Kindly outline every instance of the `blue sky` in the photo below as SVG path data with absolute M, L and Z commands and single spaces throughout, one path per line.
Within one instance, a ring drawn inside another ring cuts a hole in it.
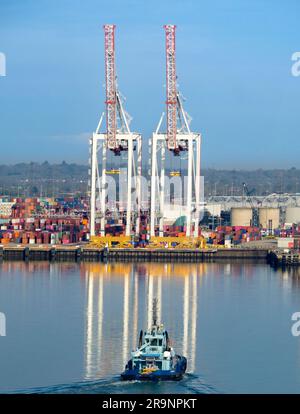
M 1 141 L 0 164 L 24 161 L 62 161 L 86 163 L 88 158 L 87 137 L 95 128 L 104 106 L 104 76 L 103 23 L 117 24 L 116 38 L 118 83 L 122 92 L 126 97 L 126 110 L 133 116 L 132 129 L 141 132 L 146 146 L 164 108 L 165 95 L 164 23 L 177 24 L 177 72 L 180 89 L 186 98 L 185 106 L 192 118 L 192 129 L 203 133 L 202 162 L 203 167 L 226 168 L 280 168 L 299 167 L 300 141 L 299 109 L 300 105 L 300 77 L 291 76 L 292 54 L 300 49 L 300 35 L 299 28 L 300 2 L 296 0 L 229 0 L 225 1 L 177 0 L 144 1 L 98 0 L 0 0 L 0 52 L 5 53 L 7 61 L 7 77 L 0 77 L 0 137 Z

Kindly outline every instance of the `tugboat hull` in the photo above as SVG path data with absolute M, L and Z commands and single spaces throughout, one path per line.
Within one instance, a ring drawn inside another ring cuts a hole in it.
M 137 370 L 131 369 L 126 369 L 121 375 L 121 379 L 127 381 L 132 381 L 136 380 L 141 381 L 176 381 L 181 380 L 186 370 L 187 362 L 186 358 L 177 356 L 178 360 L 179 359 L 174 370 L 158 370 L 147 373 L 142 373 Z

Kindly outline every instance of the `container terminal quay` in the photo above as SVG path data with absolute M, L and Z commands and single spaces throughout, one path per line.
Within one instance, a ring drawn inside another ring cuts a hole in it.
M 160 116 L 158 124 L 149 140 L 144 140 L 139 132 L 133 132 L 130 125 L 131 118 L 125 110 L 123 96 L 118 89 L 115 50 L 117 44 L 115 25 L 105 24 L 104 29 L 105 96 L 105 111 L 100 115 L 98 124 L 89 141 L 89 178 L 87 194 L 80 197 L 22 197 L 0 196 L 0 259 L 63 259 L 67 258 L 89 260 L 175 260 L 254 259 L 271 260 L 273 264 L 299 265 L 300 231 L 300 194 L 272 194 L 262 197 L 252 195 L 248 188 L 247 183 L 243 183 L 243 197 L 211 196 L 204 198 L 204 186 L 201 174 L 201 133 L 192 131 L 191 118 L 184 108 L 184 101 L 177 84 L 175 39 L 177 26 L 169 24 L 164 26 L 165 71 L 166 83 L 165 112 Z M 148 150 L 147 178 L 143 177 L 142 150 Z
M 140 234 L 125 235 L 126 223 L 125 211 L 122 219 L 109 218 L 105 228 L 105 236 L 92 238 L 90 234 L 89 213 L 89 198 L 16 198 L 2 197 L 0 203 L 0 260 L 97 260 L 194 261 L 242 259 L 257 259 L 264 260 L 272 258 L 283 264 L 292 265 L 299 264 L 300 226 L 300 207 L 294 204 L 300 201 L 300 196 L 277 196 L 273 195 L 268 201 L 279 206 L 253 208 L 247 206 L 249 200 L 239 201 L 240 206 L 231 206 L 238 201 L 229 197 L 218 204 L 205 202 L 203 217 L 199 224 L 198 237 L 186 237 L 184 215 L 176 219 L 172 217 L 173 211 L 164 210 L 166 214 L 163 237 L 159 236 L 159 225 L 155 229 L 156 236 L 150 237 L 146 211 L 142 216 Z M 253 215 L 259 224 L 253 227 Z

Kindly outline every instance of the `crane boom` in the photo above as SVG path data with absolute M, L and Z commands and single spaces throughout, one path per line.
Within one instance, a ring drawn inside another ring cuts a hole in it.
M 177 151 L 176 150 L 178 146 L 176 138 L 177 132 L 177 109 L 178 101 L 177 97 L 176 76 L 176 66 L 175 43 L 175 35 L 176 25 L 164 25 L 165 32 L 166 44 L 166 93 L 167 97 L 166 101 L 167 111 L 167 146 L 169 150 Z
M 117 116 L 116 103 L 117 99 L 116 82 L 115 57 L 115 25 L 106 24 L 104 25 L 105 41 L 105 62 L 106 96 L 106 115 L 107 137 L 108 148 L 115 151 L 117 150 L 117 142 L 116 138 L 117 128 Z

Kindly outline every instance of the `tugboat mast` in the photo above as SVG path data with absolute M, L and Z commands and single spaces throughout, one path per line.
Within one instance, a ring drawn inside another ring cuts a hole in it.
M 157 306 L 158 300 L 159 299 L 155 298 L 153 300 L 152 312 L 153 318 L 153 326 L 156 327 L 157 325 Z

